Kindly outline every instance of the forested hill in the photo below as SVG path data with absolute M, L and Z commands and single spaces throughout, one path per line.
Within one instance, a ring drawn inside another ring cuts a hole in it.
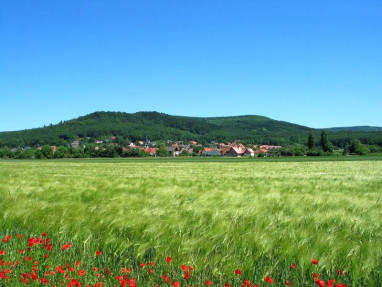
M 325 130 L 330 131 L 382 131 L 382 127 L 368 126 L 354 126 L 350 127 L 338 127 L 328 128 Z
M 111 136 L 116 136 L 119 142 L 124 142 L 142 140 L 146 138 L 157 141 L 164 140 L 194 140 L 204 143 L 212 141 L 226 142 L 238 139 L 247 143 L 283 145 L 283 146 L 297 143 L 306 144 L 309 132 L 313 131 L 318 141 L 320 131 L 303 126 L 282 121 L 274 120 L 266 117 L 249 115 L 243 116 L 206 118 L 177 116 L 173 116 L 162 113 L 154 112 L 125 113 L 119 112 L 96 112 L 91 114 L 57 124 L 44 127 L 26 130 L 0 133 L 0 147 L 20 147 L 42 145 L 66 145 L 80 137 L 89 137 L 93 140 L 109 138 Z M 345 131 L 329 132 L 329 138 L 335 146 L 342 146 L 356 138 L 365 143 L 378 145 L 382 146 L 382 132 Z

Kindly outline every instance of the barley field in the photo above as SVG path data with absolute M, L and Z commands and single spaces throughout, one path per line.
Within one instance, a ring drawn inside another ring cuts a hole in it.
M 0 286 L 48 285 L 85 286 L 246 286 L 382 286 L 382 161 L 274 161 L 181 161 L 139 160 L 103 161 L 81 160 L 53 161 L 0 161 L 0 238 Z

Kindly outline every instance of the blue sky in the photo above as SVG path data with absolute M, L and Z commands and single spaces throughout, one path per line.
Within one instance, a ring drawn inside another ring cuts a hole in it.
M 33 1 L 3 0 L 0 4 L 0 131 L 25 129 L 70 119 L 96 111 L 157 111 L 175 115 L 200 116 L 221 116 L 251 114 L 260 115 L 318 128 L 323 127 L 365 125 L 382 126 L 382 1 L 284 1 L 215 1 L 157 1 L 142 0 L 130 1 Z

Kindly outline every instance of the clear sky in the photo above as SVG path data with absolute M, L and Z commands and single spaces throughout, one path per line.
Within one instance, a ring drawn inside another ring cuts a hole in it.
M 260 115 L 318 128 L 323 127 L 365 125 L 382 126 L 382 0 L 294 1 L 218 0 L 172 1 L 168 0 L 78 1 L 0 0 L 0 131 L 25 129 L 70 119 L 96 111 L 157 111 L 175 115 L 199 116 Z

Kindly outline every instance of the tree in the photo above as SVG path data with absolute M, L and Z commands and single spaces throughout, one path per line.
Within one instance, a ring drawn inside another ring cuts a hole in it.
M 182 151 L 182 154 L 180 155 L 185 156 L 191 156 L 191 154 L 186 150 Z
M 314 148 L 315 148 L 314 136 L 312 131 L 311 131 L 308 137 L 308 149 L 311 150 Z
M 46 145 L 42 147 L 41 151 L 44 157 L 48 159 L 52 159 L 53 157 L 53 151 L 51 147 L 47 145 Z
M 370 153 L 370 150 L 357 139 L 355 139 L 351 141 L 349 149 L 350 152 L 353 153 L 360 155 L 366 155 Z
M 161 146 L 157 149 L 156 155 L 157 154 L 159 156 L 164 157 L 168 155 L 168 153 L 167 148 L 163 145 Z
M 304 155 L 304 151 L 302 147 L 300 145 L 297 145 L 293 146 L 292 150 L 291 150 L 294 156 L 302 156 Z
M 56 158 L 65 158 L 67 155 L 67 148 L 63 146 L 59 146 L 58 148 L 57 146 L 56 152 L 54 156 Z
M 328 139 L 327 134 L 327 133 L 324 129 L 321 134 L 321 138 L 320 142 L 322 149 L 324 152 L 328 152 L 331 151 L 331 146 Z

